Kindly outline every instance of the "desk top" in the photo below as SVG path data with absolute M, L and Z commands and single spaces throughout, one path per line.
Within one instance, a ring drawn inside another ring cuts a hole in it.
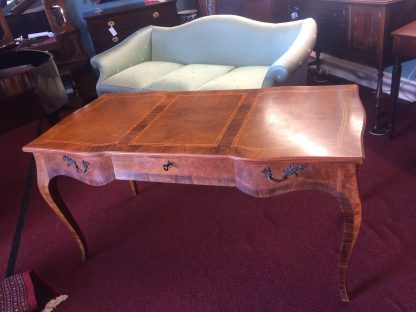
M 113 156 L 131 153 L 151 155 L 166 154 L 213 157 L 222 156 L 245 159 L 251 161 L 295 159 L 302 159 L 310 161 L 344 161 L 361 163 L 364 156 L 362 142 L 365 113 L 358 94 L 358 87 L 354 85 L 306 87 L 281 87 L 251 90 L 202 91 L 192 92 L 157 92 L 126 94 L 106 94 L 68 116 L 59 123 L 23 148 L 25 152 L 42 153 L 53 153 L 57 152 Z
M 392 32 L 392 35 L 395 36 L 401 36 L 416 37 L 416 20 L 412 22 Z
M 416 20 L 392 32 L 393 42 L 393 47 L 392 51 L 394 57 L 399 58 L 416 58 Z

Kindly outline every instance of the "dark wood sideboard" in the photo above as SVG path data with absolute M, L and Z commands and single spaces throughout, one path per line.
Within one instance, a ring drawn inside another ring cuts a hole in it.
M 288 0 L 290 4 L 289 14 L 294 13 L 300 18 L 312 17 L 318 22 L 318 36 L 315 48 L 318 58 L 321 51 L 337 57 L 373 67 L 378 70 L 375 115 L 375 122 L 371 133 L 376 134 L 385 134 L 388 129 L 380 128 L 380 104 L 382 92 L 382 77 L 385 66 L 392 64 L 392 42 L 390 34 L 394 30 L 416 19 L 416 0 L 292 0 Z
M 165 1 L 155 2 L 151 4 L 125 8 L 123 9 L 117 8 L 105 11 L 99 15 L 93 14 L 85 16 L 87 24 L 96 53 L 104 51 L 114 46 L 131 34 L 141 28 L 149 25 L 166 26 L 171 26 L 178 25 L 177 11 L 176 6 L 176 0 L 163 0 Z M 112 33 L 108 30 L 112 27 L 117 33 Z
M 201 15 L 218 14 L 233 14 L 242 16 L 256 20 L 268 22 L 285 21 L 288 19 L 289 13 L 289 0 L 198 0 Z

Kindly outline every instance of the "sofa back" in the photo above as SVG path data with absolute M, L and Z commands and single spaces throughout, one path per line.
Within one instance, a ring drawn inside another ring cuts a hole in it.
M 153 26 L 152 33 L 152 61 L 167 61 L 185 64 L 211 64 L 241 66 L 269 66 L 286 51 L 299 34 L 306 20 L 302 20 L 277 24 L 261 22 L 234 15 L 213 15 L 203 17 L 182 25 L 170 28 Z

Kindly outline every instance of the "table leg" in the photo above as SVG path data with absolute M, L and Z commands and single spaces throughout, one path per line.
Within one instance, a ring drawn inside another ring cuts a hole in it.
M 392 74 L 391 90 L 390 99 L 390 122 L 389 126 L 390 132 L 390 138 L 392 138 L 394 133 L 394 126 L 396 117 L 396 113 L 399 91 L 400 87 L 401 69 L 401 64 L 400 60 L 397 56 L 394 61 L 393 69 Z
M 379 126 L 381 125 L 379 124 L 380 120 L 381 100 L 382 96 L 382 84 L 383 72 L 383 68 L 379 68 L 378 71 L 377 87 L 376 91 L 375 104 L 375 119 L 373 128 L 370 130 L 370 134 L 377 135 L 386 135 L 388 132 L 388 130 Z
M 132 193 L 133 196 L 137 196 L 139 193 L 139 189 L 137 185 L 136 181 L 134 181 L 130 180 L 129 183 Z
M 82 261 L 86 260 L 88 255 L 88 251 L 86 241 L 82 233 L 80 228 L 76 222 L 74 218 L 68 209 L 59 192 L 56 184 L 57 180 L 55 176 L 50 176 L 43 158 L 42 155 L 35 155 L 37 171 L 37 180 L 40 193 L 52 209 L 58 216 L 61 220 L 67 227 L 70 231 L 76 240 L 78 244 L 81 251 L 81 255 Z
M 357 165 L 353 163 L 349 164 L 297 164 L 297 169 L 292 169 L 292 174 L 286 176 L 273 176 L 273 170 L 269 167 L 244 162 L 237 164 L 236 171 L 236 187 L 247 194 L 258 197 L 269 197 L 300 190 L 319 190 L 327 193 L 336 198 L 339 202 L 343 218 L 343 231 L 338 264 L 338 288 L 341 299 L 345 302 L 349 301 L 346 283 L 347 271 L 348 263 L 359 232 L 362 218 L 361 203 L 356 175 Z M 274 171 L 279 173 L 283 167 L 282 173 L 289 172 L 288 167 L 283 166 L 275 166 L 279 169 Z M 290 167 L 294 168 L 294 163 Z M 260 176 L 260 171 L 264 176 Z
M 340 204 L 341 210 L 343 214 L 343 233 L 340 258 L 338 265 L 338 287 L 342 301 L 349 302 L 349 299 L 346 285 L 347 269 L 349 259 L 354 246 L 357 239 L 360 228 L 362 216 L 361 202 L 358 187 L 356 175 L 356 169 L 354 165 L 349 171 L 340 173 L 338 174 L 337 192 L 336 196 Z

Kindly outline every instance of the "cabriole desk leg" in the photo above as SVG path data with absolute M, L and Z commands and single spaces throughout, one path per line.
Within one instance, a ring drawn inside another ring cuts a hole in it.
M 67 227 L 70 231 L 76 240 L 80 248 L 82 261 L 86 260 L 88 255 L 88 251 L 86 241 L 79 227 L 74 218 L 66 206 L 61 196 L 58 191 L 56 183 L 57 178 L 53 176 L 49 176 L 46 164 L 42 156 L 35 154 L 36 165 L 37 169 L 37 180 L 40 193 L 52 209 L 58 216 L 61 220 Z
M 351 165 L 347 170 L 339 171 L 337 185 L 337 198 L 340 204 L 341 210 L 343 214 L 343 235 L 342 239 L 341 250 L 338 267 L 338 286 L 342 301 L 349 302 L 349 299 L 346 285 L 347 269 L 348 263 L 360 229 L 362 216 L 362 211 L 356 175 L 356 165 Z

